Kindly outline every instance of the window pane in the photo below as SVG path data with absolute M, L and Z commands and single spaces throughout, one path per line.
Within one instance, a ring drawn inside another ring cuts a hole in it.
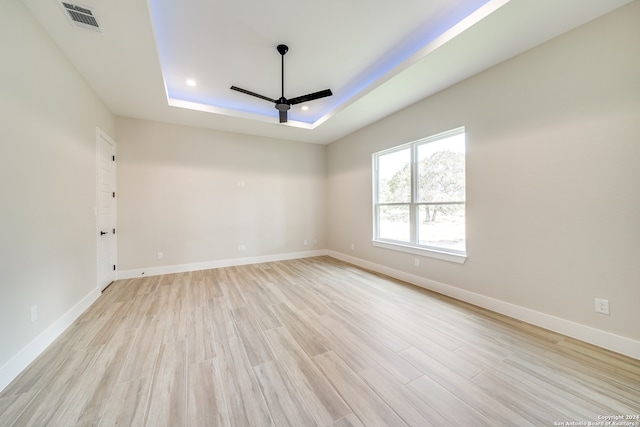
M 410 242 L 410 209 L 409 205 L 378 206 L 379 220 L 379 234 L 378 238 L 384 239 L 401 241 L 406 242 Z
M 465 251 L 465 205 L 420 205 L 418 208 L 418 244 L 423 245 Z
M 410 148 L 405 149 L 378 156 L 378 203 L 405 203 L 411 201 L 411 169 L 410 165 L 411 155 Z
M 449 202 L 465 200 L 465 145 L 464 134 L 457 134 L 444 139 L 419 145 L 417 149 L 417 170 L 418 202 Z

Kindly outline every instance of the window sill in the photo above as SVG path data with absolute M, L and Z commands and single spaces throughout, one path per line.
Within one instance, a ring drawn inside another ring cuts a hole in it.
M 464 264 L 468 256 L 451 252 L 441 251 L 430 249 L 422 248 L 394 243 L 385 242 L 374 240 L 372 240 L 373 246 L 386 249 L 408 253 L 412 254 L 451 262 L 460 264 Z

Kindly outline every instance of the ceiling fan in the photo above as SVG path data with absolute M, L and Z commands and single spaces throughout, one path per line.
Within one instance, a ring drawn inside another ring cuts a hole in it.
M 276 100 L 239 87 L 233 86 L 230 89 L 275 103 L 275 107 L 279 112 L 279 123 L 287 123 L 287 113 L 291 106 L 325 97 L 331 96 L 332 94 L 331 90 L 327 89 L 309 94 L 289 99 L 285 98 L 284 93 L 284 56 L 288 51 L 288 45 L 281 44 L 276 47 L 281 56 L 282 69 L 281 86 L 281 97 Z

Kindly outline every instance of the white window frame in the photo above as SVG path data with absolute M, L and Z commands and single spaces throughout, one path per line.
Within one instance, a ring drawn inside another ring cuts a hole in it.
M 378 152 L 372 154 L 373 204 L 372 208 L 373 226 L 373 237 L 372 242 L 374 246 L 382 248 L 463 264 L 467 259 L 465 235 L 465 250 L 458 250 L 441 247 L 422 245 L 417 242 L 418 238 L 417 226 L 418 222 L 418 210 L 420 206 L 428 203 L 419 202 L 417 192 L 417 148 L 422 145 L 465 133 L 465 128 L 461 127 Z M 411 199 L 409 203 L 399 203 L 409 205 L 410 215 L 410 242 L 379 238 L 379 226 L 378 207 L 393 204 L 379 203 L 377 199 L 378 193 L 378 157 L 409 148 L 410 148 L 411 158 Z M 466 196 L 464 201 L 458 201 L 454 204 L 462 204 L 466 208 Z

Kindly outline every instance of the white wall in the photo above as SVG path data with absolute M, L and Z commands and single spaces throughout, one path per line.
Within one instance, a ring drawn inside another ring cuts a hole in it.
M 325 147 L 132 119 L 117 118 L 118 160 L 117 164 L 118 198 L 118 269 L 121 274 L 133 276 L 151 272 L 176 271 L 180 266 L 196 264 L 215 265 L 221 261 L 242 262 L 242 258 L 264 257 L 303 252 L 326 248 Z M 164 254 L 163 260 L 156 259 L 158 251 Z M 247 251 L 239 252 L 238 245 L 244 245 Z
M 640 345 L 640 148 L 640 1 L 625 7 L 480 74 L 329 145 L 328 150 L 328 249 L 358 261 L 446 285 L 453 294 L 482 296 L 481 301 L 500 300 L 503 307 L 519 307 L 564 320 L 564 325 L 578 324 L 633 340 Z M 467 134 L 467 262 L 462 265 L 424 258 L 417 269 L 412 256 L 371 246 L 371 153 L 444 131 L 465 125 Z M 594 312 L 594 297 L 609 299 L 611 312 L 609 316 Z
M 114 135 L 114 118 L 18 0 L 3 0 L 0 10 L 0 174 L 0 387 L 29 356 L 21 353 L 45 344 L 58 321 L 96 289 L 96 224 L 94 215 L 96 179 L 95 158 L 96 125 Z M 38 320 L 31 322 L 31 308 L 38 305 Z

